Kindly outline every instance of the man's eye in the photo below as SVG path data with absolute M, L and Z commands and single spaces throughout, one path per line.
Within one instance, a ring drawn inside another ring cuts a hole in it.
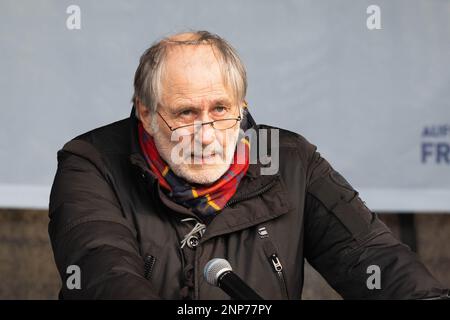
M 193 115 L 193 111 L 188 109 L 186 110 L 184 110 L 179 113 L 179 115 L 184 116 L 189 116 Z
M 215 112 L 219 113 L 223 113 L 227 111 L 227 108 L 223 106 L 216 106 L 214 109 Z

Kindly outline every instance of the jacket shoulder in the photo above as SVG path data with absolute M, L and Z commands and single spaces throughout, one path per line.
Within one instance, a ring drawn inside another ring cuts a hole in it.
M 280 153 L 285 152 L 292 151 L 296 151 L 296 152 L 302 161 L 309 162 L 317 148 L 315 145 L 310 142 L 302 135 L 298 133 L 284 129 L 268 125 L 262 124 L 258 126 L 258 130 L 264 129 L 272 134 L 273 130 L 278 131 L 278 146 Z M 271 144 L 271 148 L 276 147 L 275 144 L 273 147 Z M 276 139 L 272 142 L 276 143 Z
M 85 141 L 95 147 L 100 153 L 120 153 L 129 152 L 131 122 L 130 118 L 126 118 L 94 129 L 77 136 L 67 143 L 77 140 Z
M 130 154 L 130 143 L 131 123 L 130 119 L 123 119 L 94 129 L 79 135 L 64 144 L 63 148 L 57 152 L 58 163 L 62 161 L 70 155 L 74 155 L 85 159 L 92 163 L 102 172 L 104 171 L 104 164 L 105 156 Z

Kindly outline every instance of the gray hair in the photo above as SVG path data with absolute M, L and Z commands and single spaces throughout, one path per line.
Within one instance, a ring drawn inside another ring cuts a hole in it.
M 221 67 L 224 85 L 229 87 L 232 91 L 236 102 L 241 102 L 245 100 L 247 85 L 246 71 L 244 66 L 235 49 L 222 38 L 207 31 L 193 31 L 195 32 L 180 33 L 167 37 L 155 43 L 142 54 L 140 62 L 135 74 L 134 83 L 134 92 L 132 102 L 136 105 L 138 100 L 144 105 L 153 113 L 155 112 L 161 96 L 161 83 L 168 47 L 174 45 L 210 45 L 214 51 Z M 136 109 L 136 115 L 138 118 L 137 107 Z

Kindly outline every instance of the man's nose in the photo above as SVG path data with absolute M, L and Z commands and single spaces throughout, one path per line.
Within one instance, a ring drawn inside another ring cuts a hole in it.
M 210 144 L 214 142 L 216 138 L 215 134 L 215 130 L 210 122 L 209 124 L 205 124 L 201 126 L 200 131 L 197 135 L 197 139 L 201 139 L 201 144 L 205 146 Z M 201 120 L 202 123 L 213 121 L 210 119 L 206 116 L 203 116 Z

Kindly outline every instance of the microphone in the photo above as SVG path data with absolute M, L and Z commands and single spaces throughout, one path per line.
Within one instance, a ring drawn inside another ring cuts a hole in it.
M 227 260 L 219 258 L 214 258 L 207 263 L 204 268 L 204 278 L 209 284 L 213 286 L 217 286 L 229 295 L 232 299 L 237 300 L 264 300 L 252 289 L 239 277 L 233 272 L 230 264 Z

